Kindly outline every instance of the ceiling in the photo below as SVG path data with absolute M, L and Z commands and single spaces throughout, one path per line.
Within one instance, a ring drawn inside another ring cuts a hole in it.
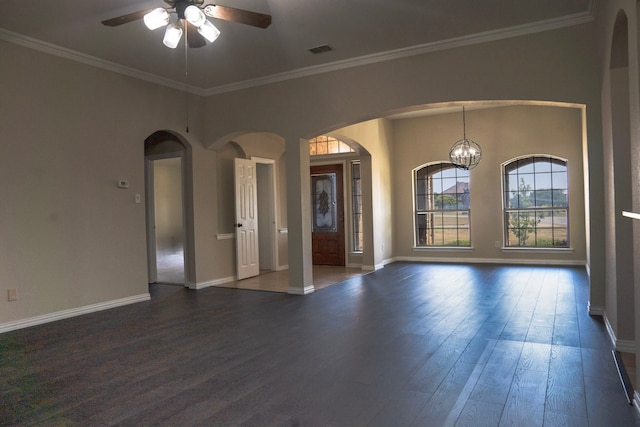
M 173 51 L 162 44 L 163 29 L 149 31 L 140 20 L 115 27 L 101 25 L 102 20 L 145 9 L 167 6 L 162 0 L 50 0 L 43 1 L 0 0 L 0 40 L 12 42 L 150 80 L 170 86 L 187 86 L 193 91 L 210 94 L 311 74 L 435 50 L 579 24 L 593 19 L 594 0 L 289 0 L 222 0 L 217 4 L 271 14 L 273 23 L 266 30 L 235 23 L 211 19 L 222 33 L 214 43 L 198 49 L 189 49 L 186 58 L 183 44 Z M 327 44 L 334 50 L 319 54 L 311 54 L 308 49 Z

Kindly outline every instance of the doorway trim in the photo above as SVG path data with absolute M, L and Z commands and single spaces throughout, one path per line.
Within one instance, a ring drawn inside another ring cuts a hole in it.
M 259 229 L 259 241 L 266 237 L 269 241 L 270 250 L 273 255 L 269 263 L 271 271 L 277 271 L 279 266 L 277 221 L 278 216 L 276 199 L 277 195 L 275 160 L 266 158 L 252 156 L 250 159 L 256 163 L 256 169 L 259 165 L 266 166 L 267 177 L 268 182 L 262 185 L 258 184 L 258 192 L 261 193 L 265 188 L 267 192 L 267 197 L 262 199 L 258 195 L 258 198 L 267 202 L 267 206 L 258 205 L 259 212 L 266 212 L 270 223 L 266 230 Z M 259 213 L 259 219 L 264 215 Z
M 153 283 L 157 282 L 157 251 L 156 230 L 157 226 L 156 221 L 155 198 L 155 178 L 156 174 L 155 165 L 155 161 L 167 159 L 180 159 L 181 191 L 182 228 L 183 250 L 183 262 L 184 286 L 188 283 L 186 271 L 187 261 L 186 254 L 187 228 L 185 199 L 185 170 L 184 151 L 179 151 L 145 156 L 145 177 L 146 186 L 145 190 L 147 195 L 145 206 L 145 210 L 147 215 L 147 239 L 148 267 L 149 283 Z
M 193 188 L 191 150 L 191 146 L 184 137 L 172 131 L 161 130 L 155 132 L 145 139 L 144 144 L 145 206 L 146 218 L 146 234 L 149 283 L 157 280 L 157 270 L 155 248 L 155 234 L 154 229 L 155 221 L 153 175 L 153 167 L 148 167 L 155 160 L 180 157 L 181 161 L 182 193 L 183 231 L 184 286 L 196 290 L 195 271 L 195 240 L 193 224 Z

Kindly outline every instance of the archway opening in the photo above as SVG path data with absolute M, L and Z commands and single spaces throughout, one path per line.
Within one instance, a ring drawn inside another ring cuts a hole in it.
M 146 221 L 147 227 L 148 282 L 189 286 L 191 274 L 192 252 L 190 248 L 192 223 L 189 219 L 189 187 L 190 159 L 189 155 L 190 146 L 180 136 L 168 131 L 157 131 L 145 140 Z
M 628 18 L 621 10 L 616 18 L 612 39 L 609 73 L 610 135 L 605 147 L 606 211 L 606 274 L 607 280 L 606 319 L 613 334 L 616 350 L 620 351 L 626 364 L 635 366 L 635 358 L 630 354 L 636 350 L 632 344 L 635 338 L 634 271 L 633 222 L 621 216 L 622 211 L 632 211 L 632 181 L 629 65 Z

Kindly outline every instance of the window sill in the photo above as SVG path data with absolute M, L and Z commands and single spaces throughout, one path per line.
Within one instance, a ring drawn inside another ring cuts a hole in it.
M 429 247 L 421 246 L 414 246 L 413 249 L 415 251 L 450 251 L 454 252 L 463 251 L 473 251 L 473 247 L 466 247 L 459 246 L 461 247 L 453 246 L 427 246 Z
M 542 247 L 503 247 L 500 249 L 504 252 L 544 252 L 573 253 L 574 251 L 573 247 L 564 248 Z

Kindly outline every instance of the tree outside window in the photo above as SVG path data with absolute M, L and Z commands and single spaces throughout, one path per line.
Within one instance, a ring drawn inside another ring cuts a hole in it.
M 532 156 L 514 160 L 504 165 L 505 245 L 509 247 L 568 247 L 568 204 L 567 161 L 549 156 Z

